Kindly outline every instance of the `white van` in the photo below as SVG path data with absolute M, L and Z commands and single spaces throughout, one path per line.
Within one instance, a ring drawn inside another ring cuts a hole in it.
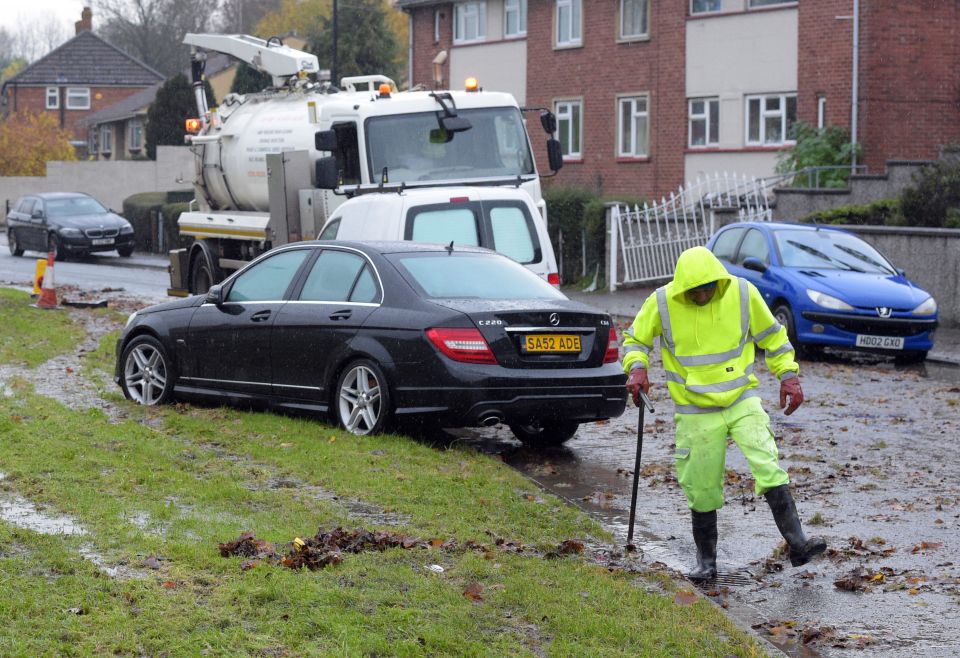
M 517 261 L 553 285 L 559 286 L 558 268 L 545 221 L 528 193 L 522 189 L 498 187 L 432 187 L 407 189 L 400 192 L 377 192 L 356 196 L 337 207 L 319 234 L 318 239 L 358 240 L 404 240 L 448 244 L 452 241 L 456 244 L 486 247 L 499 252 Z

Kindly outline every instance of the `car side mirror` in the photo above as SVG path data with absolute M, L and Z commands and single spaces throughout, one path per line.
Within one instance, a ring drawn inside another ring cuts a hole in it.
M 205 303 L 211 303 L 219 307 L 223 304 L 224 300 L 223 290 L 221 284 L 215 284 L 208 289 L 205 296 Z
M 548 163 L 551 170 L 555 172 L 559 171 L 563 165 L 562 147 L 558 139 L 549 139 L 547 142 Z
M 906 276 L 906 272 L 905 269 L 901 268 L 895 268 L 898 275 L 904 277 Z
M 41 220 L 44 219 L 44 214 L 42 210 L 36 210 L 32 212 L 31 219 L 37 219 Z
M 320 189 L 335 190 L 339 185 L 339 170 L 337 164 L 337 160 L 335 156 L 327 156 L 318 159 L 316 163 L 316 187 Z
M 763 274 L 768 268 L 762 261 L 755 257 L 746 257 L 740 265 L 746 269 L 755 271 Z

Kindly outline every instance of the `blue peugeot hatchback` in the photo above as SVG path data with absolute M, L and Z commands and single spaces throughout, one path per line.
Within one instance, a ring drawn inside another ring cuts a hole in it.
M 933 333 L 938 323 L 937 304 L 930 294 L 912 282 L 872 246 L 849 232 L 820 226 L 772 222 L 731 224 L 718 231 L 707 245 L 731 274 L 745 278 L 755 284 L 780 323 L 786 326 L 791 342 L 800 353 L 824 346 L 888 353 L 902 361 L 922 361 L 933 346 Z

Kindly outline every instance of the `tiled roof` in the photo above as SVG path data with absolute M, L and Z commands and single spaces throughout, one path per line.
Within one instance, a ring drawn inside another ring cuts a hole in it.
M 82 119 L 81 123 L 89 126 L 123 120 L 145 113 L 154 100 L 158 91 L 163 83 L 157 83 L 125 98 Z
M 89 31 L 84 31 L 34 63 L 24 68 L 10 79 L 7 84 L 33 85 L 56 84 L 69 84 L 89 86 L 148 86 L 163 80 L 163 75 Z

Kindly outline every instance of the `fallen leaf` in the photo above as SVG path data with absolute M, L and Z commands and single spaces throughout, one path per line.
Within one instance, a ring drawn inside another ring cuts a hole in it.
M 174 589 L 177 587 L 177 583 L 173 581 L 167 581 L 163 582 L 163 587 L 169 589 Z
M 483 599 L 481 594 L 483 590 L 483 586 L 476 582 L 471 582 L 463 592 L 465 597 L 473 601 L 482 601 Z
M 915 545 L 912 549 L 912 553 L 916 554 L 916 553 L 927 550 L 934 550 L 942 546 L 942 542 L 930 542 L 924 541 Z
M 696 602 L 697 598 L 696 594 L 692 591 L 680 591 L 675 595 L 674 602 L 675 604 L 684 606 L 691 605 Z
M 247 560 L 241 562 L 240 567 L 242 571 L 247 571 L 254 568 L 258 566 L 259 562 L 255 560 Z
M 160 569 L 160 561 L 155 555 L 151 555 L 144 559 L 142 565 L 147 568 L 154 569 Z

